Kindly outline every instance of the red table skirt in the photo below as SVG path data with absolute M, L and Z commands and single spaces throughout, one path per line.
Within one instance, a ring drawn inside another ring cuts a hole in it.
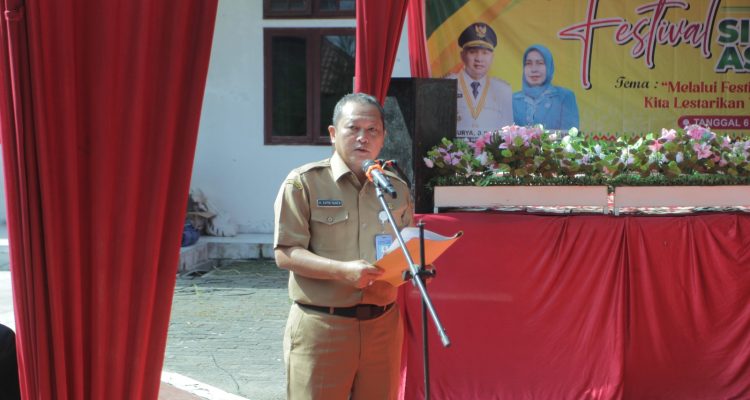
M 750 214 L 703 214 L 684 216 L 562 216 L 466 212 L 418 216 L 429 230 L 448 235 L 463 229 L 465 235 L 434 263 L 439 273 L 427 289 L 453 345 L 443 348 L 433 324 L 429 324 L 431 398 L 441 399 L 750 399 Z M 423 399 L 421 299 L 417 290 L 408 284 L 402 286 L 401 297 L 407 330 L 404 375 L 404 399 Z

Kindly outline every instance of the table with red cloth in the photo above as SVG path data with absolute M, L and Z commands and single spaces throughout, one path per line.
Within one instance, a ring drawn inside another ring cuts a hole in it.
M 416 216 L 432 231 L 449 236 L 461 229 L 465 234 L 435 262 L 438 273 L 427 289 L 452 345 L 444 349 L 431 321 L 428 325 L 431 398 L 441 399 L 750 399 L 750 213 L 714 213 L 660 216 L 541 215 L 518 213 L 464 212 Z M 421 296 L 409 282 L 401 287 L 400 293 L 406 324 L 404 384 L 404 399 L 423 399 Z

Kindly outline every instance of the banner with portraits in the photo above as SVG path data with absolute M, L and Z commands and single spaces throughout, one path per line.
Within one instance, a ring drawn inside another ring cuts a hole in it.
M 566 130 L 573 126 L 583 132 L 605 136 L 633 133 L 659 132 L 663 128 L 678 128 L 690 124 L 706 125 L 716 132 L 750 135 L 750 0 L 443 0 L 426 2 L 426 29 L 430 76 L 457 79 L 458 123 L 457 136 L 471 139 L 484 131 L 495 130 L 511 123 L 522 125 L 542 124 L 548 129 Z

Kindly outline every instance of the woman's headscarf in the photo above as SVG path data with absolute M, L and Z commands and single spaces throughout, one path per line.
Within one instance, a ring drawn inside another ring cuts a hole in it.
M 536 44 L 527 48 L 524 54 L 522 63 L 522 85 L 523 91 L 528 97 L 536 98 L 549 88 L 551 84 L 554 72 L 554 64 L 551 52 L 546 47 Z M 530 52 L 535 50 L 538 51 L 542 56 L 545 62 L 546 70 L 546 77 L 543 83 L 538 86 L 531 86 L 527 83 L 524 71 L 527 57 Z

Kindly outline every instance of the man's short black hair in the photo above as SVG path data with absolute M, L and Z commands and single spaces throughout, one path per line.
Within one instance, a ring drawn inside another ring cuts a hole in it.
M 332 123 L 335 126 L 341 115 L 342 109 L 346 104 L 351 102 L 366 105 L 370 105 L 376 107 L 379 111 L 383 125 L 383 128 L 385 128 L 384 116 L 385 112 L 379 101 L 374 97 L 365 93 L 351 93 L 342 97 L 337 103 L 334 109 Z

